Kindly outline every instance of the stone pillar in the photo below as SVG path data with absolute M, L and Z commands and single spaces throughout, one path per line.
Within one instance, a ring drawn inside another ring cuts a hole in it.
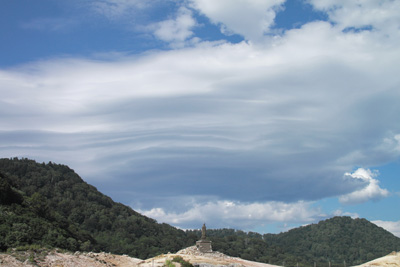
M 200 240 L 196 242 L 196 246 L 199 251 L 203 253 L 208 253 L 212 252 L 212 250 L 211 241 L 207 240 Z

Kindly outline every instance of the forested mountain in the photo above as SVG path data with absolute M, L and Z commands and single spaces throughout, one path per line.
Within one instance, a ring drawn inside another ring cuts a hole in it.
M 8 194 L 0 204 L 10 204 L 1 206 L 0 220 L 1 224 L 0 233 L 0 239 L 4 240 L 0 245 L 3 250 L 8 247 L 19 246 L 35 243 L 52 245 L 71 250 L 98 250 L 121 254 L 126 254 L 141 258 L 145 258 L 170 251 L 175 251 L 195 243 L 196 237 L 191 238 L 183 231 L 166 224 L 159 224 L 154 220 L 144 216 L 102 194 L 94 187 L 86 183 L 72 170 L 66 166 L 52 163 L 40 164 L 31 159 L 0 159 L 0 170 L 3 174 L 1 180 L 2 190 Z M 55 231 L 35 231 L 44 221 L 53 227 Z M 29 233 L 24 237 L 16 236 L 16 232 L 37 232 L 34 239 Z M 79 230 L 87 235 L 82 236 L 73 234 Z M 49 240 L 52 234 L 58 242 Z M 19 224 L 13 222 L 18 215 Z M 36 218 L 34 223 L 30 218 Z M 36 209 L 35 205 L 40 207 Z M 63 233 L 67 231 L 72 233 Z
M 388 254 L 393 251 L 400 251 L 400 239 L 389 232 L 364 219 L 353 219 L 349 217 L 335 217 L 315 224 L 293 229 L 287 232 L 276 235 L 269 234 L 264 236 L 264 240 L 269 244 L 282 247 L 286 250 L 309 261 L 314 260 L 320 262 L 326 262 L 331 261 L 335 263 L 343 263 L 344 261 L 351 265 L 359 264 Z
M 192 246 L 202 233 L 198 230 L 185 232 L 166 224 L 159 224 L 154 220 L 146 217 L 100 193 L 96 188 L 86 183 L 72 170 L 67 166 L 51 163 L 37 163 L 31 159 L 0 159 L 0 250 L 24 246 L 43 246 L 64 248 L 68 250 L 101 251 L 124 254 L 143 259 L 170 251 L 175 252 L 185 247 Z M 354 265 L 383 256 L 393 251 L 400 251 L 400 239 L 383 229 L 363 219 L 352 219 L 348 217 L 335 217 L 318 223 L 298 228 L 279 234 L 261 234 L 228 229 L 207 230 L 207 236 L 212 241 L 213 249 L 231 256 L 235 256 L 250 260 L 286 266 L 314 266 L 314 261 L 319 266 L 328 266 L 329 260 L 332 266 Z
M 394 251 L 400 251 L 400 239 L 389 232 L 364 219 L 353 219 L 349 217 L 335 217 L 317 223 L 293 229 L 287 232 L 276 234 L 268 234 L 262 235 L 257 233 L 237 231 L 230 229 L 208 230 L 207 234 L 213 242 L 213 248 L 223 253 L 251 260 L 279 265 L 294 266 L 298 263 L 302 266 L 313 266 L 315 261 L 317 265 L 328 266 L 330 261 L 332 266 L 357 265 L 388 254 Z M 199 231 L 192 231 L 196 234 Z

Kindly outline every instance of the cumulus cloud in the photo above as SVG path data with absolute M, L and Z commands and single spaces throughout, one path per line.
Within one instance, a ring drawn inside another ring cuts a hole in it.
M 194 34 L 192 30 L 197 24 L 196 20 L 192 17 L 192 11 L 182 6 L 177 12 L 176 18 L 166 20 L 149 25 L 147 28 L 151 30 L 156 37 L 161 40 L 171 43 L 174 47 L 179 46 L 184 46 L 184 42 Z
M 394 234 L 395 236 L 400 237 L 400 221 L 387 221 L 377 220 L 371 222 L 377 225 Z
M 363 184 L 362 188 L 346 195 L 340 196 L 339 201 L 344 204 L 353 204 L 362 203 L 371 200 L 377 200 L 388 196 L 389 194 L 388 190 L 379 187 L 379 181 L 376 179 L 374 179 L 378 174 L 367 169 L 359 168 L 353 173 L 346 173 L 345 177 L 349 179 L 354 180 Z
M 274 24 L 274 20 L 276 13 L 279 8 L 286 0 L 242 0 L 236 1 L 222 0 L 218 1 L 208 0 L 190 0 L 191 6 L 196 9 L 209 18 L 212 22 L 221 26 L 221 31 L 225 34 L 233 33 L 242 35 L 247 39 L 256 41 L 263 37 L 263 35 L 269 31 L 270 27 Z
M 215 202 L 209 202 L 202 204 L 197 204 L 185 211 L 180 213 L 172 212 L 167 212 L 161 208 L 156 208 L 149 210 L 141 210 L 140 212 L 145 215 L 156 219 L 160 222 L 164 222 L 186 228 L 195 226 L 200 221 L 205 221 L 214 228 L 222 228 L 226 227 L 230 228 L 251 229 L 260 225 L 264 225 L 273 222 L 278 222 L 289 223 L 293 222 L 302 223 L 308 223 L 313 222 L 318 218 L 325 216 L 319 209 L 310 207 L 312 203 L 304 202 L 289 203 L 278 202 L 256 203 L 245 203 L 229 201 L 219 201 Z

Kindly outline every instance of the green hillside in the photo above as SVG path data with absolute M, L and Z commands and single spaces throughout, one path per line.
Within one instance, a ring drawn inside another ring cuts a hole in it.
M 87 250 L 93 247 L 96 243 L 92 236 L 78 227 L 50 208 L 46 199 L 38 193 L 27 196 L 21 191 L 15 189 L 13 182 L 8 176 L 0 172 L 0 251 L 12 248 L 57 247 L 69 250 Z
M 47 245 L 60 247 L 72 250 L 98 250 L 121 254 L 126 254 L 141 258 L 145 258 L 170 251 L 176 251 L 186 246 L 194 244 L 195 240 L 190 240 L 185 232 L 166 224 L 159 224 L 154 220 L 146 217 L 136 212 L 129 207 L 119 203 L 115 203 L 112 199 L 102 194 L 94 187 L 86 183 L 72 170 L 66 166 L 52 163 L 40 164 L 31 159 L 0 159 L 0 171 L 4 173 L 1 179 L 2 183 L 7 180 L 15 190 L 9 192 L 17 192 L 25 199 L 10 206 L 2 206 L 2 212 L 0 218 L 2 225 L 0 232 L 2 239 L 9 240 L 10 230 L 16 228 L 16 224 L 12 223 L 8 211 L 12 210 L 12 214 L 18 215 L 24 218 L 18 227 L 24 229 L 33 229 L 27 218 L 31 217 L 33 211 L 30 207 L 29 199 L 33 198 L 40 199 L 44 210 L 50 211 L 63 221 L 64 225 L 59 225 L 58 232 L 63 232 L 59 229 L 75 228 L 89 234 L 84 238 L 58 234 L 59 242 L 51 242 Z M 9 247 L 26 245 L 34 243 L 42 244 L 47 242 L 46 234 L 38 231 L 37 238 L 15 238 L 5 243 L 3 242 L 1 249 L 5 249 Z M 47 221 L 44 225 L 52 223 L 48 216 L 42 212 L 35 212 L 34 217 L 42 221 Z M 70 241 L 71 245 L 67 245 L 66 239 Z M 38 227 L 42 224 L 37 222 Z
M 31 159 L 0 159 L 0 250 L 18 247 L 26 248 L 33 247 L 56 247 L 74 251 L 103 251 L 118 254 L 126 254 L 143 259 L 170 251 L 175 252 L 185 247 L 192 246 L 202 233 L 198 230 L 185 232 L 166 224 L 161 224 L 136 212 L 129 207 L 115 202 L 81 179 L 75 172 L 65 165 L 37 163 Z M 400 251 L 400 239 L 383 229 L 364 219 L 352 219 L 348 217 L 335 217 L 318 223 L 293 229 L 285 233 L 264 235 L 230 229 L 207 230 L 207 235 L 213 242 L 213 249 L 231 256 L 235 256 L 250 260 L 286 266 L 314 266 L 314 262 L 319 266 L 327 266 L 330 261 L 332 266 L 356 265 L 388 254 L 393 251 Z
M 335 217 L 315 224 L 293 229 L 287 232 L 276 235 L 264 235 L 264 239 L 267 243 L 284 248 L 296 257 L 300 257 L 309 262 L 315 261 L 320 262 L 330 262 L 343 266 L 344 261 L 350 265 L 356 265 L 388 254 L 393 251 L 400 251 L 400 239 L 389 232 L 364 219 L 353 219 L 349 217 Z

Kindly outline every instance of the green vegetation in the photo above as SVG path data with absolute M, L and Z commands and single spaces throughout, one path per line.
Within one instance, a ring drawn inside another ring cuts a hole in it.
M 12 196 L 5 200 L 1 198 L 0 213 L 0 250 L 5 250 L 9 248 L 21 248 L 50 247 L 58 247 L 70 250 L 79 250 L 85 242 L 95 242 L 92 238 L 83 231 L 63 218 L 61 215 L 49 209 L 47 201 L 37 192 L 29 196 L 24 195 L 12 188 L 11 181 L 4 174 L 0 173 L 0 180 L 1 186 L 0 191 L 0 195 Z
M 167 259 L 165 262 L 164 266 L 167 267 L 174 267 L 177 266 L 173 263 L 175 262 L 179 263 L 181 267 L 193 267 L 193 266 L 190 262 L 186 261 L 180 256 L 176 256 L 171 260 Z
M 167 267 L 175 267 L 175 263 L 174 265 L 171 260 L 166 260 L 164 266 Z
M 44 246 L 64 248 L 73 251 L 77 250 L 88 251 L 105 251 L 118 254 L 126 254 L 140 258 L 146 258 L 170 251 L 175 251 L 195 243 L 184 232 L 166 224 L 158 224 L 155 220 L 145 217 L 126 206 L 115 202 L 101 193 L 94 187 L 86 183 L 72 170 L 66 166 L 52 163 L 40 164 L 31 159 L 0 159 L 0 169 L 2 173 L 0 181 L 1 198 L 0 215 L 0 249 L 5 250 L 12 247 L 34 244 Z
M 180 256 L 175 256 L 172 261 L 173 262 L 175 262 L 180 263 L 181 267 L 193 267 L 193 266 L 190 262 L 186 261 Z
M 16 251 L 21 250 L 38 251 L 42 248 L 59 248 L 71 251 L 102 251 L 128 255 L 144 259 L 163 253 L 174 252 L 186 247 L 194 245 L 201 235 L 201 230 L 184 232 L 166 224 L 159 224 L 154 220 L 146 217 L 100 193 L 96 188 L 86 183 L 72 170 L 66 166 L 52 163 L 40 164 L 30 159 L 0 159 L 0 251 Z M 299 228 L 280 234 L 261 234 L 230 229 L 207 230 L 207 235 L 212 242 L 213 249 L 229 255 L 255 261 L 288 266 L 313 266 L 315 261 L 320 266 L 327 266 L 330 261 L 332 266 L 343 266 L 344 261 L 348 265 L 356 265 L 388 254 L 393 251 L 400 251 L 400 239 L 388 232 L 364 219 L 352 219 L 348 217 L 337 217 Z M 178 262 L 185 267 L 192 267 L 178 258 L 170 263 Z
M 386 255 L 391 252 L 400 250 L 400 239 L 394 236 L 394 235 L 364 219 L 352 219 L 349 217 L 334 217 L 334 218 L 310 225 L 294 229 L 278 235 L 265 235 L 264 238 L 267 243 L 285 248 L 286 251 L 295 252 L 295 256 L 301 256 L 308 261 L 327 262 L 331 262 L 338 265 L 342 265 L 344 261 L 351 265 L 357 265 L 370 260 Z

